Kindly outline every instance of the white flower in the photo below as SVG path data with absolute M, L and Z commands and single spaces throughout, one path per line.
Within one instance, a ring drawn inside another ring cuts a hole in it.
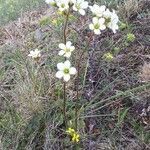
M 55 0 L 46 0 L 45 2 L 48 4 L 52 5 L 56 4 Z
M 60 50 L 58 55 L 63 56 L 63 55 L 68 58 L 71 56 L 71 52 L 74 51 L 75 47 L 71 45 L 73 44 L 69 41 L 66 43 L 66 45 L 62 43 L 58 45 L 60 46 L 58 47 L 62 50 Z
M 93 6 L 89 6 L 89 7 L 94 15 L 98 17 L 102 17 L 103 14 L 106 8 L 106 6 L 105 5 L 99 6 L 95 4 Z
M 74 11 L 78 11 L 81 15 L 85 15 L 85 10 L 84 9 L 88 8 L 88 2 L 83 0 L 72 0 L 73 4 L 74 2 L 73 9 Z
M 62 79 L 63 78 L 65 82 L 69 81 L 70 79 L 70 75 L 75 75 L 77 73 L 76 68 L 72 67 L 71 68 L 71 64 L 69 60 L 67 60 L 63 63 L 59 63 L 58 62 L 57 67 L 59 71 L 56 73 L 56 77 L 60 79 Z
M 36 51 L 30 51 L 30 54 L 28 56 L 32 57 L 34 59 L 41 57 L 41 51 L 40 51 L 37 49 L 34 50 Z
M 105 19 L 105 23 L 107 27 L 111 29 L 115 34 L 117 32 L 115 31 L 119 29 L 118 25 L 119 19 L 115 11 L 113 9 L 113 12 L 110 12 L 108 8 L 103 14 L 103 15 Z
M 56 3 L 58 7 L 58 10 L 62 12 L 69 9 L 69 0 L 56 0 Z
M 103 18 L 98 19 L 97 17 L 94 17 L 92 22 L 94 23 L 92 24 L 90 24 L 89 27 L 92 31 L 93 29 L 95 34 L 99 34 L 102 32 L 99 30 L 103 30 L 107 28 L 106 27 L 104 23 L 105 23 L 105 19 Z
M 103 17 L 106 18 L 111 18 L 111 13 L 109 9 L 105 9 L 107 10 L 103 12 Z
M 108 25 L 109 28 L 112 29 L 113 32 L 116 33 L 116 30 L 120 29 L 119 28 L 118 24 L 119 20 L 119 19 L 115 11 L 113 9 L 113 12 L 111 14 L 111 21 Z

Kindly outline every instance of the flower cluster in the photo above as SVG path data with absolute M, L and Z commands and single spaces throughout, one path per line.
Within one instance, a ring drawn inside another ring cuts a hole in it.
M 70 128 L 69 127 L 67 131 L 66 131 L 71 137 L 73 142 L 79 142 L 80 138 L 80 136 L 74 129 Z
M 95 34 L 100 34 L 102 30 L 104 30 L 107 28 L 111 29 L 115 34 L 117 29 L 118 31 L 118 24 L 119 20 L 117 15 L 115 11 L 113 9 L 112 13 L 105 5 L 100 6 L 96 4 L 92 5 L 94 6 L 89 6 L 87 1 L 83 0 L 46 0 L 46 4 L 47 3 L 54 6 L 58 7 L 58 9 L 60 12 L 64 12 L 70 10 L 68 9 L 72 8 L 72 10 L 77 11 L 82 15 L 85 15 L 85 9 L 90 8 L 91 11 L 94 17 L 93 16 L 92 22 L 89 26 L 90 29 L 94 31 Z
M 95 34 L 100 34 L 102 30 L 106 29 L 106 27 L 110 28 L 115 34 L 117 29 L 118 31 L 119 26 L 118 28 L 118 24 L 119 20 L 117 15 L 115 11 L 113 10 L 112 12 L 103 5 L 101 6 L 99 6 L 95 4 L 93 6 L 89 6 L 90 9 L 93 14 L 94 18 L 93 16 L 92 22 L 89 26 L 90 29 L 93 30 Z
M 71 6 L 74 11 L 78 11 L 81 15 L 85 15 L 85 9 L 88 8 L 88 2 L 83 0 L 46 0 L 46 4 L 47 3 L 54 6 L 58 7 L 58 10 L 62 12 L 67 11 L 68 11 Z

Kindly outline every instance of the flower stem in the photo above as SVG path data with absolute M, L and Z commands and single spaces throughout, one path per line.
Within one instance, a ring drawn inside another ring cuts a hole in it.
M 63 99 L 64 97 L 63 105 L 63 109 L 64 121 L 64 125 L 66 128 L 66 83 L 64 81 L 63 86 L 63 91 L 64 89 L 63 93 L 64 91 L 63 96 L 64 96 Z
M 66 115 L 66 84 L 64 81 L 63 86 L 64 91 L 63 96 L 64 96 L 63 107 L 64 121 L 64 126 L 66 127 L 67 122 Z M 64 44 L 66 44 L 67 38 L 66 29 L 67 31 L 68 21 L 69 17 L 70 9 L 69 9 L 66 15 L 64 26 L 63 34 Z
M 70 9 L 69 9 L 66 15 L 66 16 L 65 20 L 66 18 L 64 25 L 63 36 L 64 40 L 64 44 L 66 44 L 67 38 L 66 30 L 67 30 L 68 23 L 69 17 Z

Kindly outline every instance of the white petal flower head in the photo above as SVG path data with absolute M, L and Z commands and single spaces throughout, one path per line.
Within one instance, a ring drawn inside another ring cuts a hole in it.
M 117 29 L 118 30 L 119 29 L 118 25 L 119 19 L 115 11 L 113 9 L 113 12 L 110 12 L 108 8 L 104 13 L 103 15 L 105 19 L 105 25 L 109 28 L 110 28 L 115 34 Z
M 59 63 L 57 64 L 58 72 L 56 73 L 56 77 L 60 79 L 64 78 L 62 79 L 66 82 L 68 82 L 70 79 L 70 75 L 75 75 L 77 73 L 76 68 L 72 67 L 71 68 L 71 64 L 69 60 L 67 60 L 63 63 Z
M 98 19 L 97 17 L 94 17 L 92 21 L 93 23 L 89 25 L 89 28 L 94 31 L 94 33 L 98 35 L 99 34 L 101 34 L 101 30 L 105 30 L 106 28 L 105 24 L 103 23 L 105 23 L 105 19 L 103 18 Z
M 58 7 L 58 10 L 62 12 L 69 9 L 69 0 L 56 0 L 56 3 Z
M 34 50 L 36 51 L 30 51 L 30 54 L 28 56 L 32 57 L 33 59 L 37 59 L 41 57 L 41 51 L 40 51 L 37 49 Z
M 103 13 L 105 12 L 106 6 L 105 5 L 99 6 L 95 4 L 93 6 L 89 6 L 89 7 L 94 15 L 97 17 L 102 17 Z
M 115 11 L 113 9 L 113 12 L 111 14 L 111 21 L 108 25 L 109 28 L 112 29 L 113 32 L 116 33 L 116 30 L 120 29 L 119 28 L 118 24 L 119 20 L 119 19 Z
M 85 15 L 85 9 L 89 8 L 88 7 L 88 2 L 83 0 L 73 0 L 74 6 L 73 4 L 73 9 L 74 11 L 78 11 L 81 15 Z
M 60 45 L 59 43 L 59 48 L 61 49 L 58 54 L 58 55 L 63 56 L 67 58 L 69 58 L 71 55 L 72 51 L 76 50 L 75 49 L 75 47 L 71 45 L 73 44 L 69 41 L 65 44 L 61 43 Z

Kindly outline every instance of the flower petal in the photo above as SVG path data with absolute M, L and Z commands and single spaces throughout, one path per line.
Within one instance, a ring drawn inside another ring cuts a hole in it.
M 45 2 L 48 4 L 54 3 L 54 0 L 46 0 Z
M 94 32 L 94 33 L 98 35 L 99 34 L 101 33 L 99 29 L 95 29 Z
M 64 74 L 63 73 L 62 71 L 58 71 L 56 74 L 56 77 L 60 79 L 62 78 Z
M 67 52 L 67 54 L 66 52 L 64 56 L 68 58 L 71 56 L 71 52 Z
M 59 46 L 59 48 L 64 50 L 66 47 L 66 45 L 62 43 L 60 43 Z
M 77 72 L 76 68 L 72 67 L 71 67 L 69 71 L 71 75 L 72 74 L 73 75 L 77 73 Z
M 68 82 L 70 79 L 70 75 L 68 74 L 64 74 L 63 78 L 64 80 L 64 81 Z
M 100 7 L 100 11 L 103 12 L 105 11 L 106 7 L 107 6 L 103 5 L 101 6 Z
M 71 46 L 70 49 L 71 52 L 75 50 L 75 47 L 73 46 Z
M 93 13 L 93 6 L 89 6 L 90 9 Z
M 100 26 L 100 30 L 105 30 L 106 28 L 106 26 L 104 24 Z
M 73 8 L 74 11 L 78 11 L 77 7 L 74 5 Z
M 66 44 L 66 47 L 69 48 L 70 48 L 72 44 L 69 40 Z
M 68 2 L 75 4 L 76 2 L 76 0 L 71 0 Z
M 64 64 L 62 63 L 58 63 L 57 66 L 58 70 L 63 70 L 64 68 Z
M 99 21 L 100 24 L 104 24 L 105 23 L 105 19 L 104 18 L 100 18 Z
M 79 13 L 84 16 L 85 14 L 85 10 L 81 9 L 80 8 Z
M 88 7 L 88 3 L 89 2 L 85 1 L 81 3 L 81 8 L 86 9 Z
M 62 56 L 62 54 L 63 56 L 65 52 L 66 51 L 63 50 L 59 51 L 58 55 Z
M 32 56 L 34 53 L 34 51 L 30 51 L 30 54 L 28 55 Z
M 32 57 L 32 56 L 31 52 L 29 55 L 28 53 L 28 56 Z
M 93 24 L 89 24 L 89 29 L 93 30 L 94 29 L 94 25 Z
M 64 63 L 65 68 L 70 68 L 71 64 L 69 60 L 66 60 Z
M 99 18 L 95 17 L 93 19 L 93 24 L 97 24 L 98 23 L 98 19 Z

